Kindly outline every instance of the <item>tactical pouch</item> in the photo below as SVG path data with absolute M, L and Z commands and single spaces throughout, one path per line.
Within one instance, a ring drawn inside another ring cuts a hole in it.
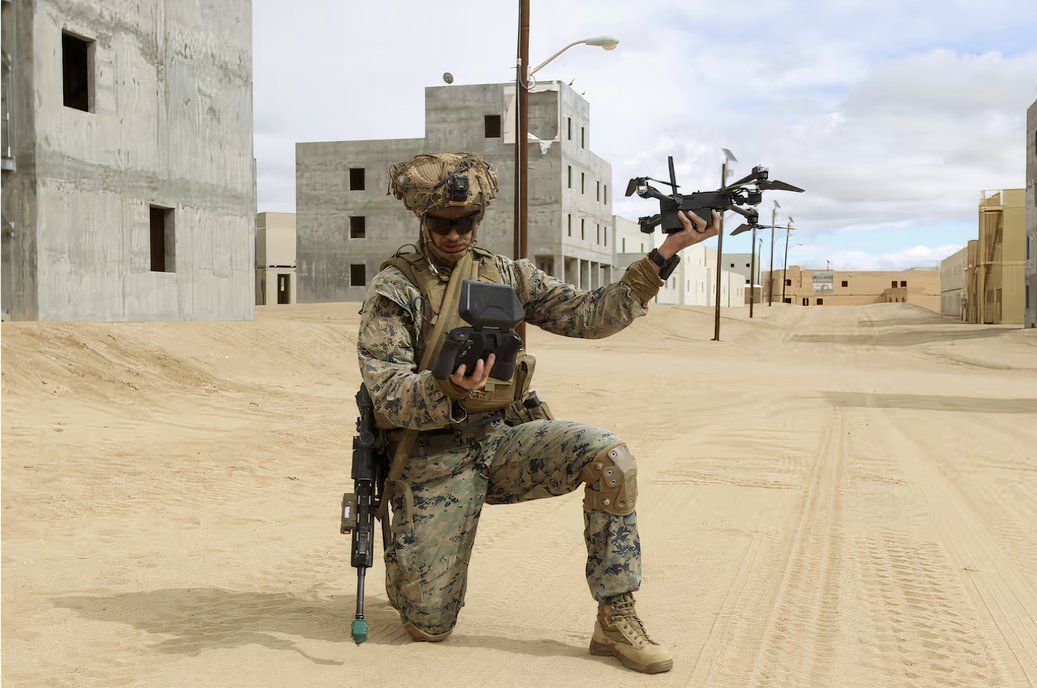
M 506 424 L 513 427 L 528 422 L 539 420 L 551 420 L 555 419 L 548 406 L 537 398 L 535 392 L 530 392 L 525 399 L 514 402 L 504 410 L 504 419 Z M 527 406 L 532 401 L 536 404 Z

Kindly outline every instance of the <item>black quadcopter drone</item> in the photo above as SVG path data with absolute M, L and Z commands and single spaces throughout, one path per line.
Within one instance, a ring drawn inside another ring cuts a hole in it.
M 706 221 L 706 230 L 711 226 L 711 210 L 715 210 L 722 215 L 727 209 L 743 216 L 747 221 L 730 233 L 736 235 L 756 227 L 762 227 L 758 224 L 759 216 L 755 206 L 761 203 L 764 190 L 779 190 L 803 193 L 803 189 L 778 180 L 770 180 L 767 167 L 755 166 L 747 176 L 715 191 L 699 192 L 688 194 L 678 193 L 672 156 L 668 156 L 669 182 L 647 177 L 635 177 L 629 181 L 625 196 L 636 194 L 643 198 L 657 198 L 660 203 L 660 213 L 639 218 L 638 222 L 642 232 L 649 234 L 654 232 L 655 227 L 661 225 L 663 232 L 668 234 L 681 231 L 683 227 L 677 215 L 678 210 L 691 211 Z M 648 184 L 649 180 L 672 187 L 672 194 L 665 194 Z

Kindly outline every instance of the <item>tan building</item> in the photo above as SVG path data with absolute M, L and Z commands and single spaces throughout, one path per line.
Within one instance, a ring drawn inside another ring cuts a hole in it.
M 1025 192 L 1024 188 L 983 191 L 978 209 L 979 234 L 977 252 L 977 322 L 987 324 L 1022 324 L 1025 304 L 1024 275 L 1026 261 Z
M 296 226 L 294 213 L 274 212 L 266 212 L 257 214 L 256 251 L 256 305 L 297 303 L 296 269 Z
M 1025 289 L 1024 304 L 1024 319 L 1026 327 L 1037 327 L 1037 99 L 1027 109 L 1026 158 L 1026 227 L 1024 285 Z
M 795 265 L 789 267 L 784 277 L 784 302 L 804 306 L 854 306 L 885 302 L 901 302 L 912 303 L 937 312 L 940 310 L 940 270 L 935 268 L 916 268 L 900 271 L 841 271 L 804 269 Z M 782 301 L 782 271 L 775 270 L 773 274 L 765 273 L 763 283 L 774 292 L 773 300 Z
M 978 287 L 978 240 L 971 240 L 967 242 L 964 268 L 965 272 L 965 283 L 962 294 L 962 322 L 973 323 L 978 322 Z
M 941 293 L 940 310 L 941 314 L 964 319 L 965 288 L 966 284 L 966 270 L 968 246 L 942 260 L 940 264 L 940 283 Z

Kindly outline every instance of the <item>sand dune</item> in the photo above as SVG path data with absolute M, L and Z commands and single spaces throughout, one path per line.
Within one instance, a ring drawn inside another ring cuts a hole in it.
M 595 609 L 583 579 L 580 495 L 485 510 L 473 560 L 468 600 L 453 638 L 438 646 L 411 643 L 385 599 L 380 564 L 369 578 L 370 641 L 359 648 L 349 640 L 355 580 L 337 524 L 337 501 L 349 485 L 349 448 L 355 411 L 357 303 L 260 308 L 255 323 L 79 324 L 3 323 L 3 376 L 3 680 L 10 686 L 559 686 L 1034 686 L 1037 677 L 1037 332 L 958 324 L 907 304 L 885 304 L 856 308 L 761 307 L 752 323 L 743 310 L 725 313 L 721 343 L 712 342 L 712 314 L 706 309 L 654 306 L 649 316 L 611 339 L 580 342 L 531 331 L 531 350 L 539 357 L 537 390 L 559 416 L 592 422 L 619 433 L 638 457 L 645 584 L 637 599 L 651 632 L 675 652 L 674 671 L 647 679 L 586 652 Z

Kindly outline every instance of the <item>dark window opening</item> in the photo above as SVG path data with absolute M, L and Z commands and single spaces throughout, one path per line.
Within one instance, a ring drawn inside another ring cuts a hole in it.
M 842 281 L 841 282 L 841 287 L 848 287 L 848 281 L 844 280 Z
M 600 201 L 600 185 L 601 187 L 600 181 L 596 181 L 596 201 Z
M 897 282 L 898 281 L 895 280 L 891 281 L 891 286 L 892 288 L 896 288 L 897 286 Z
M 585 240 L 585 219 L 580 219 L 581 240 Z
M 734 268 L 735 266 L 735 264 L 734 263 L 730 263 L 730 268 Z
M 349 218 L 350 222 L 350 239 L 361 239 L 366 238 L 366 220 L 365 216 L 352 216 Z
M 600 225 L 596 224 L 596 238 L 595 243 L 600 245 L 601 241 L 600 230 Z
M 349 186 L 350 190 L 365 190 L 365 168 L 349 168 Z
M 900 283 L 900 287 L 905 288 L 907 287 L 907 281 L 901 281 Z
M 804 297 L 803 299 L 802 297 L 802 305 L 804 306 L 808 306 L 809 304 L 809 299 Z
M 92 83 L 91 65 L 93 54 L 94 42 L 63 32 L 62 37 L 62 62 L 63 102 L 64 106 L 87 112 L 91 112 L 91 89 Z
M 785 282 L 785 286 L 792 286 L 792 282 L 791 279 L 786 279 Z
M 571 117 L 567 117 L 567 139 L 572 141 L 572 121 Z
M 783 302 L 787 304 L 791 304 L 792 302 L 792 301 L 791 297 L 787 297 L 783 299 Z
M 580 142 L 581 148 L 586 148 L 586 141 L 585 128 L 581 126 L 581 144 Z
M 484 118 L 485 138 L 501 138 L 501 115 L 486 115 Z
M 603 203 L 607 204 L 608 200 L 607 201 L 608 189 L 607 185 L 606 183 L 603 187 Z
M 156 206 L 150 206 L 150 239 L 149 243 L 150 255 L 150 270 L 154 272 L 175 272 L 175 241 L 173 209 Z
M 581 182 L 581 194 L 585 193 L 585 173 L 581 172 L 580 176 Z
M 366 286 L 366 264 L 350 264 L 350 286 Z
M 572 216 L 570 213 L 567 217 L 567 234 L 570 238 L 572 235 Z
M 567 188 L 572 188 L 572 167 L 570 164 L 567 168 Z
M 290 304 L 290 294 L 289 290 L 290 280 L 290 276 L 286 274 L 277 274 L 277 304 Z
M 603 234 L 604 242 L 604 246 L 608 247 L 608 229 L 607 227 L 603 227 L 604 231 Z
M 824 301 L 823 298 L 817 298 L 816 300 L 816 304 L 819 305 L 823 305 Z

